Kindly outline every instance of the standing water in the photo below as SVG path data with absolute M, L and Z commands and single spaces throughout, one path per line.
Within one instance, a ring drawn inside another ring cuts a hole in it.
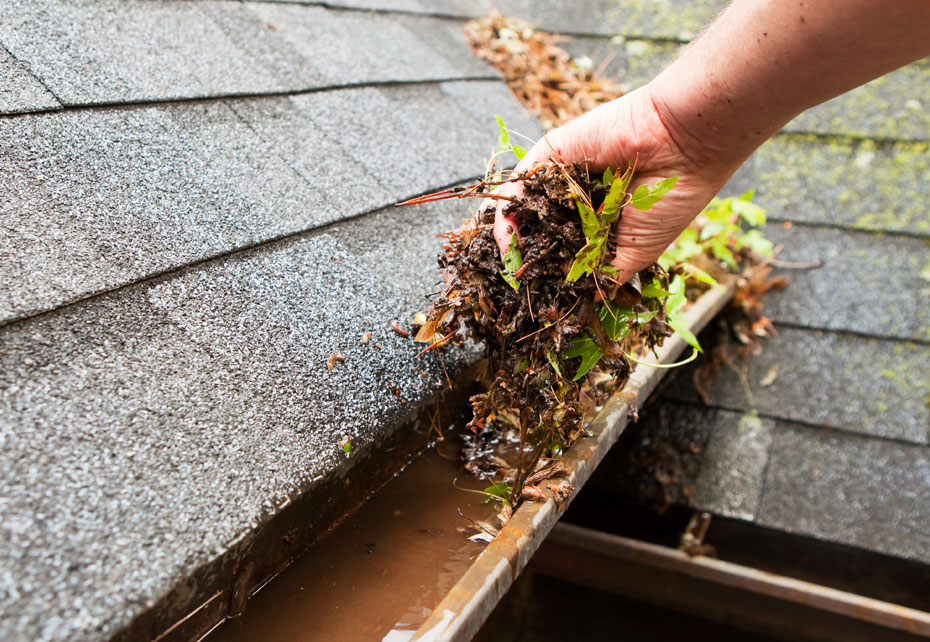
M 323 640 L 393 642 L 408 640 L 485 546 L 468 540 L 470 522 L 458 514 L 459 510 L 470 519 L 493 522 L 494 508 L 481 503 L 480 496 L 455 488 L 453 479 L 460 488 L 480 489 L 486 486 L 464 473 L 459 457 L 445 453 L 452 449 L 447 442 L 426 451 L 401 474 L 387 484 L 346 521 L 250 599 L 243 615 L 220 624 L 207 638 L 207 642 L 233 642 L 278 639 L 297 641 Z

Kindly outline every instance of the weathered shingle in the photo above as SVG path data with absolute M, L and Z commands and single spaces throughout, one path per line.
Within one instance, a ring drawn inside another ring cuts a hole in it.
M 0 121 L 0 165 L 5 177 L 0 213 L 0 251 L 10 259 L 0 263 L 0 278 L 9 285 L 0 292 L 0 322 L 21 317 L 193 262 L 362 213 L 479 174 L 495 139 L 494 111 L 498 112 L 518 129 L 535 133 L 538 129 L 499 84 L 477 82 L 457 87 L 428 86 L 352 89 L 283 98 L 54 113 Z M 471 100 L 489 107 L 483 123 L 465 103 Z
M 468 77 L 495 78 L 495 71 L 472 56 L 459 29 L 446 21 L 425 17 L 328 10 L 317 6 L 236 3 L 219 0 L 192 2 L 182 0 L 154 3 L 137 0 L 106 0 L 92 3 L 50 0 L 0 3 L 0 42 L 66 104 L 122 103 L 224 95 L 288 92 L 354 84 L 454 79 Z M 42 25 L 44 37 L 35 37 L 37 25 Z
M 766 313 L 776 321 L 811 327 L 930 342 L 930 276 L 930 247 L 923 239 L 890 235 L 878 238 L 873 234 L 823 228 L 795 226 L 789 229 L 774 224 L 766 233 L 767 237 L 785 246 L 778 258 L 788 262 L 823 261 L 822 268 L 781 271 L 792 282 L 788 289 L 770 294 L 766 300 Z
M 757 202 L 768 209 L 770 215 L 779 219 L 884 232 L 930 235 L 930 189 L 930 144 L 923 142 L 876 143 L 870 140 L 857 141 L 849 138 L 783 134 L 774 137 L 757 150 L 740 169 L 724 189 L 725 194 L 738 194 L 750 188 L 755 189 Z
M 436 280 L 436 234 L 454 225 L 461 215 L 461 202 L 421 207 L 416 214 L 396 209 L 340 225 L 340 229 L 286 241 L 193 268 L 185 273 L 134 286 L 0 330 L 0 470 L 0 521 L 3 541 L 0 634 L 2 639 L 106 639 L 202 563 L 222 555 L 236 541 L 263 523 L 293 496 L 310 491 L 322 475 L 353 473 L 338 443 L 344 435 L 355 437 L 354 458 L 361 457 L 446 382 L 434 354 L 417 359 L 418 346 L 389 329 L 391 319 L 406 326 Z M 445 365 L 455 377 L 462 353 L 446 353 Z M 347 358 L 329 371 L 326 360 L 337 351 Z M 374 334 L 366 345 L 360 339 L 368 330 Z
M 781 419 L 838 428 L 847 431 L 924 444 L 928 443 L 928 427 L 930 423 L 930 346 L 815 330 L 798 329 L 781 327 L 776 338 L 767 340 L 762 354 L 750 359 L 747 375 L 756 408 L 762 414 Z M 747 411 L 751 406 L 737 375 L 729 368 L 722 367 L 707 391 L 713 404 Z M 678 376 L 668 393 L 672 398 L 698 401 L 688 377 Z M 777 376 L 769 386 L 762 386 L 761 382 L 777 366 Z
M 775 426 L 771 456 L 758 520 L 761 525 L 930 563 L 930 533 L 926 528 L 930 515 L 930 449 L 886 441 L 831 433 L 796 425 L 780 423 Z
M 59 108 L 60 104 L 50 92 L 21 64 L 0 47 L 0 114 L 10 114 Z

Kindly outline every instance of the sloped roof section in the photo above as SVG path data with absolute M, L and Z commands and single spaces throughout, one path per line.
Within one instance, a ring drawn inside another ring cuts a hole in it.
M 630 473 L 645 452 L 667 447 L 675 450 L 682 477 L 668 489 L 672 501 L 775 528 L 930 564 L 930 546 L 924 525 L 930 517 L 930 475 L 927 464 L 930 429 L 930 250 L 930 122 L 926 105 L 930 104 L 930 62 L 923 59 L 802 114 L 752 156 L 723 191 L 732 196 L 752 188 L 771 218 L 767 235 L 784 246 L 781 260 L 800 265 L 821 261 L 819 269 L 781 269 L 793 283 L 786 291 L 770 293 L 766 304 L 779 332 L 743 372 L 723 367 L 707 390 L 711 405 L 704 406 L 693 384 L 694 371 L 705 359 L 678 373 L 657 409 L 620 439 L 623 446 L 592 480 L 633 495 L 655 483 L 656 467 Z M 507 0 L 500 7 L 549 29 L 577 34 L 567 45 L 575 55 L 590 55 L 596 66 L 609 56 L 608 66 L 630 89 L 650 80 L 723 5 L 715 1 L 642 3 L 635 0 L 531 3 Z M 715 329 L 709 329 L 701 341 L 712 342 Z
M 456 22 L 424 15 L 280 3 L 2 0 L 0 4 L 0 110 L 0 310 L 0 595 L 0 638 L 7 640 L 153 639 L 202 603 L 214 622 L 226 613 L 235 583 L 246 589 L 263 578 L 252 566 L 256 547 L 290 556 L 401 464 L 429 428 L 421 415 L 474 356 L 469 350 L 415 359 L 418 348 L 390 328 L 393 320 L 405 328 L 436 285 L 436 236 L 469 214 L 463 202 L 393 210 L 392 203 L 478 176 L 496 139 L 494 114 L 532 137 L 539 127 L 515 102 L 494 71 L 473 57 Z M 300 528 L 274 526 L 302 505 Z M 174 633 L 195 638 L 199 630 L 182 628 Z M 351 437 L 352 457 L 339 445 Z

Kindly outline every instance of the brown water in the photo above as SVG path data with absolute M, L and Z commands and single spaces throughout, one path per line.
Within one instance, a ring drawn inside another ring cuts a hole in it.
M 480 488 L 487 486 L 463 474 L 461 462 L 445 459 L 431 448 L 359 509 L 353 516 L 250 599 L 243 615 L 225 622 L 206 638 L 206 642 L 271 640 L 352 642 L 356 641 L 397 642 L 408 639 L 465 571 L 484 546 L 466 539 L 476 531 L 461 532 L 470 522 L 458 515 L 457 508 L 474 520 L 493 521 L 493 508 L 482 504 L 479 496 L 456 489 L 451 482 L 457 477 L 459 487 Z M 451 448 L 448 442 L 439 445 L 444 456 Z

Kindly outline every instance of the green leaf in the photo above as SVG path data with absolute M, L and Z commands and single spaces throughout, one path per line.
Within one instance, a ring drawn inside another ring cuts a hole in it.
M 564 359 L 568 359 L 581 357 L 581 362 L 572 380 L 577 381 L 587 373 L 597 362 L 604 354 L 600 347 L 589 337 L 584 335 L 575 339 L 569 348 L 562 351 L 560 356 Z
M 484 489 L 484 492 L 506 501 L 505 503 L 509 504 L 509 498 L 512 491 L 512 487 L 502 482 L 500 483 L 494 484 Z
M 717 285 L 718 283 L 714 277 L 702 269 L 690 263 L 685 263 L 682 268 L 687 271 L 688 274 L 698 281 L 710 285 Z
M 594 210 L 585 203 L 580 198 L 575 198 L 575 202 L 582 224 L 582 229 L 587 240 L 590 241 L 598 234 L 601 224 Z
M 691 332 L 683 318 L 676 315 L 669 314 L 667 318 L 668 323 L 672 328 L 677 333 L 690 345 L 699 352 L 703 351 L 695 335 Z
M 603 185 L 611 185 L 614 181 L 614 177 L 612 171 L 608 166 L 604 171 L 601 183 Z
M 749 225 L 753 227 L 765 226 L 766 220 L 765 209 L 756 204 L 743 199 L 742 198 L 732 200 L 732 210 L 738 214 Z
M 771 255 L 774 247 L 773 242 L 765 238 L 759 230 L 753 229 L 745 233 L 739 240 L 735 249 L 741 249 L 748 246 L 755 253 L 765 256 Z
M 350 455 L 352 451 L 352 443 L 350 440 L 346 440 L 343 444 L 343 450 L 346 455 Z
M 527 151 L 525 148 L 519 145 L 513 145 L 512 150 L 514 154 L 518 160 L 522 160 L 525 155 L 526 155 Z
M 510 135 L 502 118 L 496 115 L 495 116 L 499 129 L 498 148 L 502 150 L 506 150 L 510 148 Z
M 700 230 L 700 240 L 705 241 L 713 237 L 717 236 L 726 231 L 727 225 L 720 221 L 711 220 Z
M 619 274 L 619 270 L 609 265 L 603 265 L 600 267 L 600 271 L 606 274 L 613 276 Z
M 738 271 L 738 266 L 734 256 L 727 246 L 727 237 L 723 236 L 713 238 L 709 243 L 709 247 L 714 257 L 726 263 L 729 267 L 735 271 Z
M 685 290 L 685 281 L 681 276 L 676 274 L 673 278 L 669 286 L 670 295 L 666 302 L 666 308 L 669 316 L 675 313 L 684 306 L 687 301 Z
M 649 210 L 664 196 L 673 188 L 679 177 L 670 177 L 659 181 L 650 188 L 645 185 L 641 185 L 634 191 L 631 203 L 635 208 L 642 210 Z
M 522 255 L 519 246 L 517 235 L 513 233 L 508 248 L 503 257 L 505 270 L 500 273 L 504 280 L 516 290 L 519 290 L 520 284 L 514 275 L 517 273 L 522 266 Z
M 636 316 L 631 306 L 614 306 L 606 302 L 602 302 L 596 307 L 596 311 L 601 324 L 609 338 L 614 341 L 620 341 L 628 334 L 630 321 Z
M 662 287 L 660 282 L 657 278 L 642 288 L 642 293 L 643 298 L 659 298 L 668 296 L 672 293 Z
M 566 282 L 574 282 L 586 274 L 593 274 L 598 267 L 603 252 L 604 238 L 599 238 L 587 244 L 577 253 L 574 261 L 566 278 Z
M 627 181 L 623 180 L 614 180 L 611 185 L 605 198 L 601 212 L 602 224 L 608 226 L 618 218 L 620 210 L 624 203 L 626 196 L 626 189 Z
M 554 349 L 547 352 L 547 358 L 551 366 L 556 374 L 559 378 L 564 378 L 561 373 L 558 363 L 558 360 Z
M 517 374 L 521 373 L 529 367 L 529 361 L 527 360 L 522 360 L 518 366 L 516 373 Z

